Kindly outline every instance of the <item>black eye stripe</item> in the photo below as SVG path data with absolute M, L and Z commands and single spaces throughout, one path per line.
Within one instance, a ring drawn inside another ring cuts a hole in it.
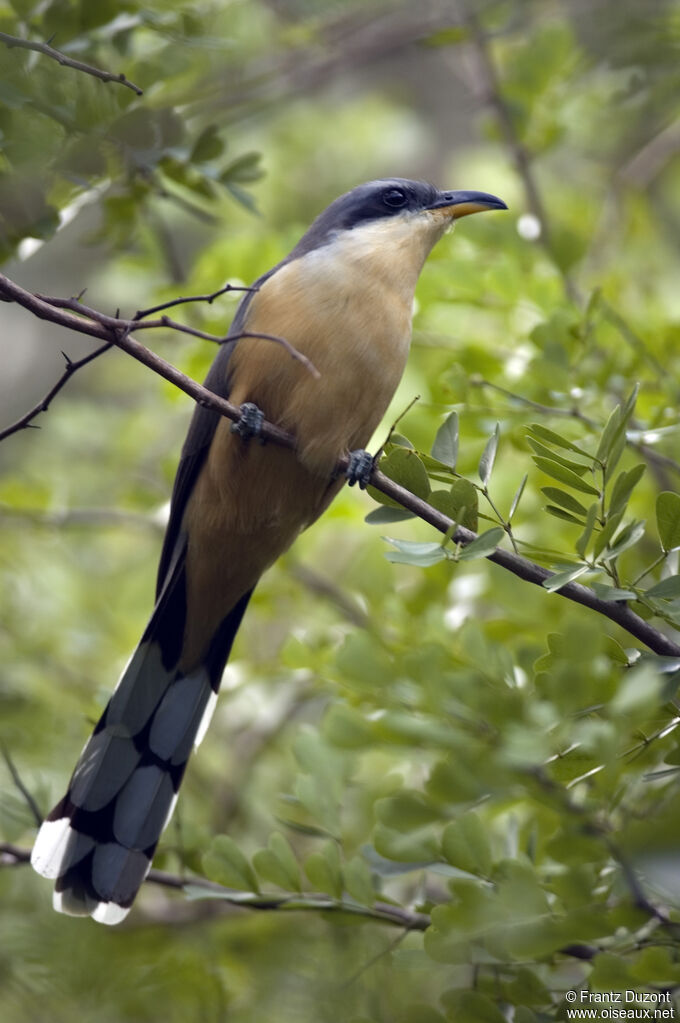
M 393 188 L 388 190 L 384 193 L 382 198 L 385 205 L 395 208 L 403 206 L 407 203 L 407 194 L 402 190 L 397 188 Z

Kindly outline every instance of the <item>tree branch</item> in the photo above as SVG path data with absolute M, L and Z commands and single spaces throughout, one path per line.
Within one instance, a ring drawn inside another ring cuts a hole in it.
M 496 67 L 486 35 L 470 0 L 459 0 L 463 13 L 463 21 L 467 26 L 481 84 L 481 97 L 494 111 L 505 143 L 510 153 L 517 173 L 523 185 L 528 207 L 541 226 L 539 242 L 551 260 L 559 269 L 567 297 L 576 304 L 580 304 L 580 297 L 576 287 L 568 274 L 559 264 L 554 255 L 550 225 L 547 213 L 532 165 L 530 154 L 517 132 L 511 108 L 504 98 Z
M 185 392 L 201 405 L 213 409 L 235 422 L 240 418 L 240 409 L 196 382 L 131 337 L 129 333 L 141 326 L 137 322 L 108 316 L 85 307 L 79 307 L 80 316 L 70 311 L 76 300 L 48 299 L 28 292 L 0 273 L 0 297 L 18 303 L 38 317 L 117 346 Z M 557 591 L 559 596 L 589 608 L 610 619 L 654 652 L 663 656 L 680 657 L 680 646 L 631 610 L 625 602 L 601 600 L 591 589 L 571 581 Z M 384 475 L 375 468 L 370 478 L 370 484 L 444 534 L 448 534 L 454 524 L 452 520 Z M 487 559 L 524 580 L 542 587 L 544 582 L 556 574 L 519 555 L 497 548 Z M 264 421 L 261 432 L 261 437 L 293 450 L 297 444 L 294 436 L 271 423 Z M 453 534 L 453 541 L 464 546 L 476 539 L 477 534 L 459 525 Z M 347 456 L 337 461 L 336 475 L 344 475 L 348 466 Z
M 105 82 L 115 82 L 121 84 L 135 92 L 139 96 L 143 96 L 143 90 L 134 84 L 122 73 L 117 74 L 105 71 L 69 57 L 52 47 L 48 43 L 34 42 L 0 32 L 0 42 L 4 43 L 8 48 L 19 48 L 34 51 L 42 54 L 65 66 L 93 76 Z
M 318 893 L 307 893 L 279 896 L 267 894 L 262 895 L 236 892 L 203 878 L 187 878 L 152 869 L 146 877 L 145 883 L 186 892 L 198 898 L 212 899 L 239 908 L 263 911 L 301 911 L 347 913 L 375 922 L 396 926 L 406 931 L 425 932 L 432 923 L 429 914 L 412 911 L 393 904 L 377 901 L 371 906 L 343 902 Z M 7 843 L 0 843 L 0 866 L 20 866 L 30 863 L 30 850 Z M 596 947 L 575 943 L 561 949 L 562 954 L 586 961 L 594 958 L 599 951 Z
M 62 352 L 66 362 L 65 368 L 61 376 L 43 398 L 29 411 L 9 426 L 0 431 L 0 441 L 16 432 L 30 427 L 33 420 L 41 413 L 47 411 L 52 400 L 79 369 L 91 362 L 113 346 L 113 342 L 107 342 L 80 359 L 73 361 L 66 353 Z
M 259 288 L 247 286 L 241 286 L 226 284 L 221 288 L 209 294 L 184 297 L 181 296 L 177 298 L 154 306 L 144 310 L 138 310 L 134 315 L 133 320 L 137 321 L 145 318 L 150 315 L 181 304 L 196 302 L 204 302 L 211 305 L 217 298 L 224 294 L 237 291 L 240 292 L 257 292 Z

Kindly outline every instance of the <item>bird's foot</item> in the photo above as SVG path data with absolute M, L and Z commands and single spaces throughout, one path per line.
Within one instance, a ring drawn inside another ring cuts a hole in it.
M 360 489 L 365 489 L 368 483 L 375 464 L 375 458 L 367 451 L 362 449 L 358 449 L 350 452 L 348 457 L 349 461 L 345 473 L 349 486 L 359 484 Z
M 264 414 L 258 406 L 251 402 L 245 402 L 240 407 L 240 416 L 238 420 L 232 423 L 230 429 L 232 433 L 239 434 L 244 441 L 248 440 L 253 437 L 259 437 L 264 419 Z

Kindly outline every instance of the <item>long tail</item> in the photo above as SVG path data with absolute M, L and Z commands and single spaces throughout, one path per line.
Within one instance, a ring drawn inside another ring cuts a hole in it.
M 183 604 L 185 587 L 183 567 L 179 564 L 161 595 L 144 635 L 79 760 L 66 793 L 41 826 L 30 858 L 35 871 L 55 880 L 54 909 L 72 915 L 90 915 L 99 922 L 113 925 L 124 919 L 150 867 L 156 845 L 172 813 L 190 752 L 202 739 L 214 709 L 222 671 L 251 594 L 247 593 L 224 619 L 202 663 L 186 674 L 178 668 L 182 643 Z

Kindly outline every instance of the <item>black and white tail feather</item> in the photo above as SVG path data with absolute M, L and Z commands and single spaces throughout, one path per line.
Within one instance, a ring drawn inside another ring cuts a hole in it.
M 222 669 L 248 600 L 246 596 L 221 625 L 219 647 L 197 668 L 186 675 L 167 659 L 170 646 L 162 641 L 171 636 L 184 586 L 183 571 L 178 572 L 158 603 L 146 631 L 79 760 L 66 793 L 41 826 L 30 860 L 38 873 L 55 880 L 54 909 L 72 915 L 90 915 L 99 922 L 113 925 L 124 919 L 150 867 L 158 840 L 172 813 L 189 755 L 203 738 L 215 706 Z
M 115 925 L 125 917 L 151 865 L 156 845 L 172 813 L 190 752 L 202 739 L 213 712 L 223 669 L 251 594 L 246 593 L 221 623 L 202 662 L 187 673 L 180 669 L 186 613 L 185 540 L 181 528 L 183 512 L 220 417 L 209 409 L 196 407 L 174 486 L 170 519 L 160 563 L 156 605 L 145 632 L 77 764 L 66 793 L 41 825 L 30 859 L 36 872 L 55 881 L 53 908 L 71 915 L 90 915 L 98 922 Z M 206 386 L 227 398 L 229 390 L 228 363 L 231 345 L 225 344 L 206 379 Z M 240 329 L 238 314 L 233 329 Z

